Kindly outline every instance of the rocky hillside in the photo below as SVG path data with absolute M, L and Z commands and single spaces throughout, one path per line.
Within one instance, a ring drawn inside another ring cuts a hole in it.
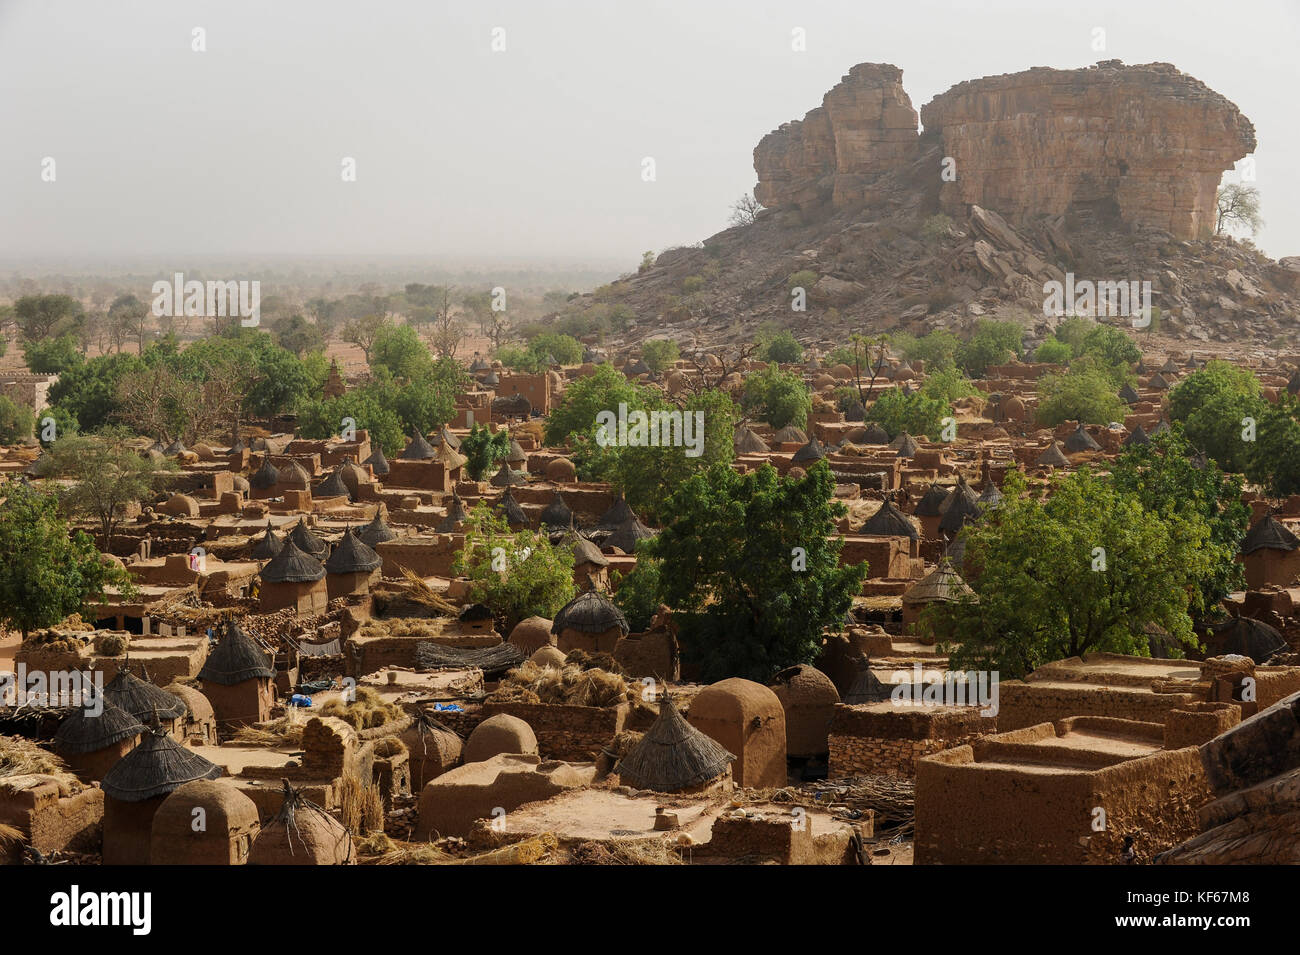
M 982 316 L 1021 317 L 1031 339 L 1046 334 L 1059 319 L 1044 315 L 1044 283 L 1052 281 L 1149 282 L 1160 334 L 1198 343 L 1245 341 L 1282 348 L 1296 341 L 1300 311 L 1300 257 L 1273 262 L 1245 242 L 1213 237 L 1215 189 L 1223 171 L 1255 148 L 1254 126 L 1227 100 L 1165 63 L 1129 67 L 1110 60 L 1083 71 L 1036 70 L 962 83 L 922 107 L 923 134 L 896 67 L 874 63 L 854 67 L 814 111 L 764 137 L 755 151 L 756 197 L 766 206 L 753 223 L 724 231 L 696 246 L 665 251 L 650 268 L 600 291 L 601 301 L 629 304 L 642 318 L 629 340 L 663 332 L 704 344 L 746 339 L 764 321 L 787 325 L 807 344 L 838 345 L 852 331 L 960 329 Z M 806 311 L 793 310 L 793 286 L 808 288 Z

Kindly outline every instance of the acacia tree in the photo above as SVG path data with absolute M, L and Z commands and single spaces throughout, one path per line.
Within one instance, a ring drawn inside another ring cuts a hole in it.
M 657 598 L 672 608 L 681 638 L 684 661 L 699 666 L 701 680 L 712 681 L 737 676 L 765 683 L 781 668 L 812 661 L 818 655 L 824 628 L 840 626 L 867 572 L 867 565 L 839 566 L 842 539 L 830 537 L 846 508 L 833 498 L 834 479 L 825 463 L 818 461 L 803 479 L 782 479 L 769 464 L 743 475 L 723 465 L 688 478 L 673 496 L 666 511 L 672 518 L 660 534 L 638 548 L 638 560 L 647 557 L 658 563 Z
M 1220 235 L 1238 226 L 1254 236 L 1264 224 L 1260 212 L 1260 197 L 1258 188 L 1232 183 L 1220 187 L 1216 197 L 1216 221 L 1215 234 Z
M 151 499 L 168 481 L 176 466 L 170 461 L 154 463 L 143 457 L 125 443 L 129 435 L 122 430 L 110 430 L 98 435 L 68 435 L 54 442 L 42 459 L 41 475 L 76 482 L 61 493 L 62 505 L 71 513 L 90 517 L 98 521 L 105 551 L 110 551 L 115 531 L 131 506 Z
M 106 588 L 113 587 L 129 599 L 137 593 L 126 570 L 101 555 L 88 535 L 79 531 L 70 534 L 67 524 L 59 517 L 56 498 L 12 481 L 0 509 L 0 552 L 11 556 L 0 562 L 0 622 L 21 632 L 25 640 L 32 630 L 55 625 L 72 613 L 84 612 L 103 602 Z

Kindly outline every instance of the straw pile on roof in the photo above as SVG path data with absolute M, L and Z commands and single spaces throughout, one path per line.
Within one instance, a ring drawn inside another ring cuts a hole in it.
M 0 779 L 37 774 L 42 775 L 59 775 L 68 773 L 66 765 L 61 758 L 40 747 L 33 741 L 24 737 L 14 736 L 0 736 Z M 5 784 L 0 783 L 0 789 Z
M 405 712 L 399 704 L 385 703 L 376 690 L 369 687 L 359 686 L 354 689 L 355 699 L 351 703 L 338 699 L 332 700 L 322 708 L 320 715 L 337 718 L 358 730 L 375 728 L 404 718 Z
M 337 865 L 356 864 L 352 837 L 348 830 L 324 809 L 308 799 L 284 779 L 282 805 L 275 815 L 264 824 L 254 843 L 247 863 L 251 865 Z
M 482 670 L 485 677 L 493 678 L 521 664 L 524 660 L 524 654 L 516 645 L 504 642 L 494 647 L 470 648 L 450 647 L 431 642 L 418 643 L 415 652 L 416 666 L 421 669 L 435 669 L 443 667 L 452 667 L 460 669 L 476 668 Z
M 563 667 L 540 666 L 529 660 L 503 676 L 497 689 L 486 698 L 491 702 L 521 702 L 603 707 L 615 706 L 624 702 L 633 702 L 640 697 L 640 685 L 630 685 L 620 675 L 596 668 L 584 670 L 580 665 L 566 663 Z
M 260 724 L 239 726 L 233 734 L 234 742 L 245 745 L 288 746 L 301 746 L 305 723 L 292 720 L 288 717 L 282 717 L 276 720 Z
M 164 720 L 180 719 L 188 712 L 184 701 L 153 684 L 134 675 L 128 661 L 104 688 L 103 695 L 107 700 L 144 723 L 156 716 Z
M 77 708 L 60 725 L 54 737 L 55 747 L 61 755 L 76 755 L 94 752 L 114 745 L 126 739 L 141 735 L 146 731 L 144 725 L 135 717 L 106 699 L 102 701 L 103 711 L 97 716 L 91 716 L 84 708 Z
M 628 755 L 617 764 L 615 771 L 626 785 L 660 792 L 674 792 L 706 784 L 724 775 L 736 757 L 713 739 L 691 725 L 681 716 L 669 694 L 664 694 L 659 705 L 659 714 L 654 723 Z
M 177 743 L 162 728 L 155 728 L 146 733 L 140 744 L 110 768 L 101 782 L 101 787 L 108 796 L 123 802 L 137 802 L 170 793 L 185 783 L 200 779 L 211 780 L 223 775 L 223 769 L 205 758 Z
M 242 630 L 236 621 L 230 620 L 218 644 L 210 654 L 198 676 L 200 680 L 226 686 L 232 686 L 253 679 L 273 679 L 275 675 L 266 651 L 251 637 Z

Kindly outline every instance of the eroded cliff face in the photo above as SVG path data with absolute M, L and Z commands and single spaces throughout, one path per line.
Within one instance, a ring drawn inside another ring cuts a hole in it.
M 1041 69 L 962 82 L 922 108 L 924 140 L 916 132 L 916 116 L 901 82 L 901 70 L 891 65 L 857 65 L 802 122 L 789 123 L 764 138 L 755 150 L 756 196 L 768 208 L 810 211 L 829 204 L 833 209 L 874 200 L 889 174 L 904 172 L 921 157 L 922 142 L 931 146 L 924 155 L 950 157 L 955 179 L 940 181 L 940 204 L 947 212 L 964 213 L 972 204 L 995 210 L 1019 225 L 1035 217 L 1078 213 L 1166 231 L 1176 238 L 1204 238 L 1214 226 L 1215 194 L 1222 172 L 1255 149 L 1255 129 L 1232 102 L 1168 64 L 1124 65 L 1107 60 L 1083 70 Z M 937 163 L 932 173 L 938 181 L 942 171 Z

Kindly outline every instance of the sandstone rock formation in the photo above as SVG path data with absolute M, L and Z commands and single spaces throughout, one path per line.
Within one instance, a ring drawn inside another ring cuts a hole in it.
M 759 182 L 754 194 L 767 208 L 808 210 L 829 203 L 833 208 L 873 200 L 876 185 L 889 173 L 903 173 L 923 156 L 952 159 L 955 179 L 941 181 L 940 204 L 947 212 L 964 213 L 971 204 L 995 210 L 1018 225 L 1038 216 L 1086 215 L 1164 231 L 1178 239 L 1204 238 L 1214 228 L 1215 192 L 1223 171 L 1255 148 L 1254 127 L 1231 102 L 1167 63 L 1126 66 L 1112 59 L 1078 71 L 1043 68 L 960 83 L 921 108 L 924 135 L 916 133 L 916 115 L 901 84 L 901 71 L 892 65 L 857 65 L 802 122 L 791 122 L 763 138 L 754 152 Z M 940 182 L 940 162 L 934 162 L 933 176 Z

